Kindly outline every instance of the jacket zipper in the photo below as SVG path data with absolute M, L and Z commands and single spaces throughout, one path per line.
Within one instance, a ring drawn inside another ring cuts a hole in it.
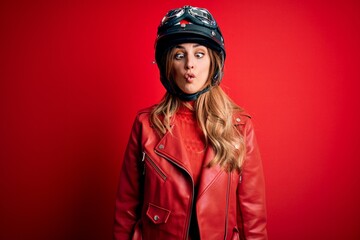
M 231 173 L 228 173 L 228 180 L 226 196 L 226 213 L 225 217 L 226 215 L 225 224 L 225 234 L 224 239 L 226 240 L 228 231 L 227 232 L 228 228 L 228 216 L 229 212 L 228 214 L 229 208 L 229 199 L 230 199 L 229 195 L 230 191 L 231 177 Z
M 156 153 L 160 156 L 166 159 L 175 165 L 183 170 L 189 175 L 192 182 L 192 192 L 190 208 L 189 217 L 187 221 L 187 233 L 185 237 L 185 239 L 188 239 L 189 234 L 190 230 L 190 223 L 192 215 L 193 206 L 194 198 L 194 183 L 191 175 L 188 171 L 188 170 L 183 167 L 168 157 L 164 155 L 156 150 L 155 149 L 155 153 Z
M 146 158 L 150 164 L 155 170 L 161 178 L 165 181 L 167 178 L 167 177 L 163 172 L 150 157 L 144 152 L 143 153 L 143 159 L 142 161 L 144 162 Z M 144 167 L 144 175 L 145 173 L 145 165 Z

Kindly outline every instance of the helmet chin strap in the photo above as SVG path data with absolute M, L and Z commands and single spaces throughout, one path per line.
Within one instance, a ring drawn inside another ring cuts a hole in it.
M 202 90 L 192 94 L 187 94 L 182 91 L 177 87 L 177 90 L 175 94 L 178 98 L 184 101 L 192 101 L 197 100 L 198 97 L 202 94 L 209 91 L 210 90 L 210 86 L 208 86 Z

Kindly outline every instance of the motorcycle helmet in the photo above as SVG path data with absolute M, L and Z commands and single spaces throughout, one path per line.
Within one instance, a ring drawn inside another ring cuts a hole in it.
M 190 6 L 186 6 L 170 10 L 163 18 L 158 28 L 157 34 L 157 38 L 155 42 L 155 57 L 160 73 L 160 79 L 163 85 L 170 94 L 175 95 L 184 100 L 195 100 L 201 94 L 209 90 L 209 87 L 199 92 L 192 94 L 188 94 L 184 93 L 177 87 L 175 83 L 171 83 L 166 76 L 166 68 L 162 62 L 163 55 L 170 49 L 177 44 L 194 42 L 205 46 L 217 52 L 221 58 L 221 69 L 216 69 L 215 74 L 212 79 L 211 85 L 214 86 L 220 83 L 223 73 L 223 68 L 226 55 L 224 41 L 221 31 L 215 20 L 211 14 L 207 9 Z

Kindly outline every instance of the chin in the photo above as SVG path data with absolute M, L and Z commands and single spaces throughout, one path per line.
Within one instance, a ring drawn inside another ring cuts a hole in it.
M 193 94 L 198 92 L 199 91 L 201 90 L 197 89 L 193 90 L 195 89 L 181 89 L 184 93 L 189 94 Z

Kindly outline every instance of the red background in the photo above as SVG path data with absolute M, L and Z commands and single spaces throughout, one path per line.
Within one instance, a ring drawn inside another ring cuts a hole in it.
M 158 71 L 153 62 L 153 46 L 158 23 L 168 9 L 190 4 L 208 8 L 218 20 L 225 38 L 227 55 L 223 87 L 235 101 L 252 114 L 262 154 L 265 171 L 269 222 L 268 227 L 270 239 L 282 240 L 327 239 L 360 239 L 360 183 L 359 71 L 360 61 L 360 4 L 356 1 L 345 0 L 331 1 L 164 1 L 98 1 L 1 1 L 0 6 L 0 155 L 0 239 L 111 239 L 115 192 L 123 153 L 136 111 L 158 101 L 165 92 L 158 79 Z

